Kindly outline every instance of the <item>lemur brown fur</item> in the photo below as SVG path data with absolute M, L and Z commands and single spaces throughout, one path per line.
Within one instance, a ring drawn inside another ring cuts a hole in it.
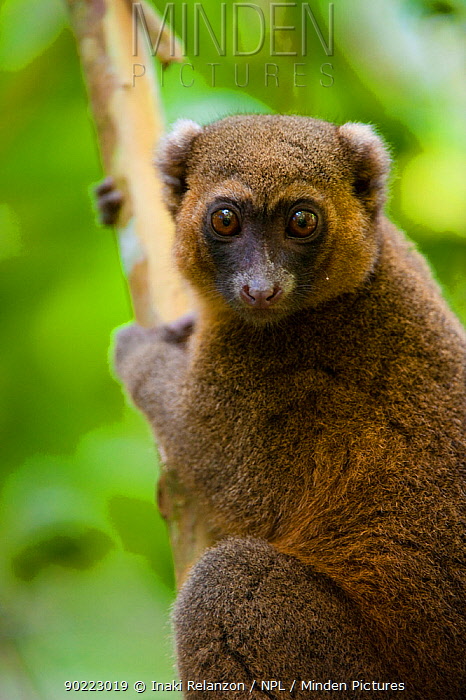
M 149 419 L 167 461 L 196 497 L 221 541 L 201 558 L 181 591 L 175 609 L 178 661 L 188 699 L 206 697 L 204 690 L 187 690 L 186 681 L 247 681 L 276 678 L 289 687 L 297 678 L 292 697 L 308 697 L 301 680 L 348 682 L 348 690 L 335 693 L 335 697 L 352 697 L 351 680 L 402 683 L 405 692 L 388 687 L 382 696 L 424 700 L 466 698 L 465 493 L 466 449 L 466 341 L 463 329 L 443 301 L 423 259 L 382 213 L 390 158 L 372 128 L 354 123 L 337 126 L 308 117 L 235 116 L 202 128 L 189 121 L 178 124 L 161 146 L 158 164 L 166 185 L 166 200 L 176 220 L 175 258 L 179 269 L 196 294 L 199 309 L 194 323 L 145 331 L 135 325 L 119 332 L 116 369 L 134 400 Z M 297 207 L 317 216 L 317 231 L 307 239 L 290 236 L 290 218 Z M 213 229 L 213 212 L 234 211 L 240 228 L 229 237 Z M 279 697 L 283 694 L 248 686 L 245 692 L 208 693 L 219 698 Z M 314 691 L 312 697 L 328 697 L 328 691 Z

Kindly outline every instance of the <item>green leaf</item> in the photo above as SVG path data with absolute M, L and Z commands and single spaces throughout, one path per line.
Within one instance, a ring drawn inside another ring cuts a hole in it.
M 63 5 L 59 0 L 42 0 L 38 2 L 34 0 L 6 0 L 0 11 L 0 68 L 9 71 L 17 71 L 22 69 L 51 44 L 65 25 L 66 17 Z

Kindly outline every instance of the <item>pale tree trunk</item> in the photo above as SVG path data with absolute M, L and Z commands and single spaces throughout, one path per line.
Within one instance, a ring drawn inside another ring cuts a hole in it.
M 173 223 L 162 202 L 161 184 L 152 165 L 153 149 L 163 129 L 159 98 L 154 72 L 154 62 L 139 21 L 135 21 L 131 0 L 67 0 L 96 124 L 104 170 L 114 178 L 117 188 L 123 192 L 124 203 L 116 225 L 122 259 L 129 285 L 136 319 L 141 325 L 150 326 L 159 321 L 170 321 L 186 312 L 189 307 L 189 301 L 173 268 L 170 254 L 173 236 Z M 210 543 L 208 530 L 193 502 L 178 481 L 176 473 L 165 466 L 159 482 L 159 507 L 168 524 L 178 586 L 182 583 L 190 567 Z M 180 52 L 165 29 L 160 35 L 161 21 L 149 5 L 137 2 L 151 36 L 152 47 L 160 38 L 157 55 L 164 65 L 179 59 Z M 138 26 L 137 56 L 133 55 L 133 24 Z

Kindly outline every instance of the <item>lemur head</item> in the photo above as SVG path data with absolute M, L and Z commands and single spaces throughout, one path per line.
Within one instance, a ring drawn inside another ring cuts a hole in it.
M 175 257 L 181 273 L 208 303 L 231 309 L 252 323 L 267 323 L 304 308 L 318 305 L 343 293 L 354 291 L 366 278 L 374 266 L 378 249 L 377 220 L 383 206 L 389 158 L 384 146 L 369 126 L 349 123 L 339 127 L 326 122 L 304 117 L 271 115 L 232 116 L 203 128 L 188 120 L 179 121 L 161 145 L 157 162 L 165 184 L 166 201 L 176 221 Z

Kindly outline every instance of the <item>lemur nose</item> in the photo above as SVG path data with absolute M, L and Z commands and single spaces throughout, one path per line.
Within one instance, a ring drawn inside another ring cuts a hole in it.
M 250 306 L 260 309 L 266 309 L 273 305 L 279 298 L 282 294 L 282 289 L 277 286 L 264 289 L 259 289 L 251 288 L 247 285 L 244 285 L 241 291 L 241 299 Z

